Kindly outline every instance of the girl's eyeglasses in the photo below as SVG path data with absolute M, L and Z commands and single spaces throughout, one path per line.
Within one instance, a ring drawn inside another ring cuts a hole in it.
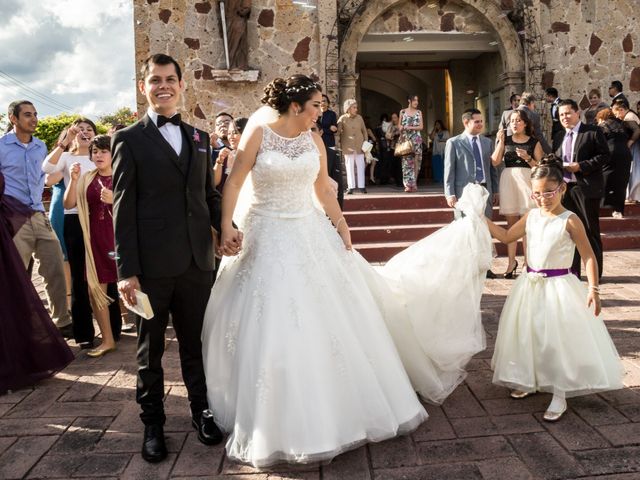
M 560 190 L 562 185 L 559 185 L 555 190 L 546 192 L 538 193 L 532 193 L 529 197 L 534 200 L 539 200 L 543 198 L 553 198 Z

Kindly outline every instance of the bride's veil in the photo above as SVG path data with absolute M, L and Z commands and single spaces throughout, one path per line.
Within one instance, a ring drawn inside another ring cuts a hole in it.
M 235 223 L 242 229 L 244 226 L 244 220 L 253 201 L 253 187 L 252 174 L 250 173 L 246 178 L 239 194 L 233 217 Z M 249 118 L 244 130 L 243 134 L 248 136 L 253 131 L 257 128 L 260 128 L 267 124 L 272 123 L 279 119 L 279 114 L 276 110 L 269 106 L 265 105 L 256 110 Z

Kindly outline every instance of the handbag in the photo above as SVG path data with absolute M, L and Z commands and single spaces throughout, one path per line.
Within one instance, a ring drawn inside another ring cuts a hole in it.
M 400 136 L 400 137 L 395 147 L 394 152 L 394 156 L 399 157 L 410 155 L 414 153 L 413 146 L 413 142 L 404 134 Z

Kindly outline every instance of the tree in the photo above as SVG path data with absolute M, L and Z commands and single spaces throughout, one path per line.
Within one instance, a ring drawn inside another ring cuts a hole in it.
M 99 117 L 99 122 L 113 126 L 120 125 L 128 126 L 134 123 L 138 120 L 137 116 L 137 112 L 133 112 L 129 107 L 122 107 L 116 111 L 116 112 Z
M 36 129 L 35 136 L 46 143 L 48 150 L 52 150 L 57 142 L 59 136 L 63 130 L 69 126 L 75 120 L 81 116 L 77 114 L 62 113 L 56 116 L 45 117 L 39 120 L 38 125 Z M 110 127 L 110 125 L 106 125 L 101 122 L 96 122 L 96 127 L 98 131 L 98 134 L 106 134 Z

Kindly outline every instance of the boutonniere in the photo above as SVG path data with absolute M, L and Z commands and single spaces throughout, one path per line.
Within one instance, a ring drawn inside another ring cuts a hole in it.
M 194 142 L 199 143 L 200 141 L 200 136 L 198 130 L 194 128 L 193 138 Z

